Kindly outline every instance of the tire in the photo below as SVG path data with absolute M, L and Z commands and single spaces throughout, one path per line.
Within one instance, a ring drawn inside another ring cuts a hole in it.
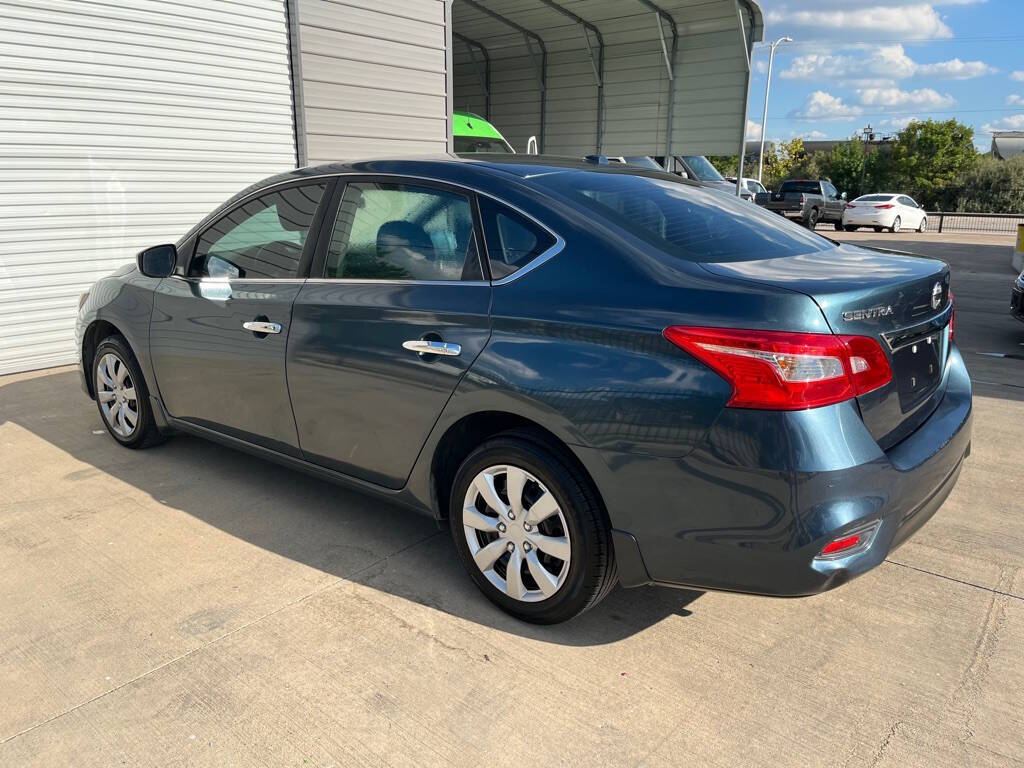
M 158 430 L 152 411 L 145 382 L 136 359 L 125 339 L 121 336 L 114 335 L 106 338 L 97 345 L 93 358 L 92 375 L 97 407 L 102 421 L 108 432 L 120 445 L 133 449 L 147 448 L 163 442 L 165 438 Z M 134 425 L 129 414 L 134 412 Z
M 817 208 L 812 208 L 808 215 L 808 217 L 805 224 L 808 229 L 813 230 L 816 228 L 820 215 Z
M 845 225 L 844 228 L 845 231 L 850 232 L 856 231 L 860 228 L 859 227 L 854 225 Z
M 901 217 L 896 216 L 893 221 L 889 229 L 890 233 L 899 233 L 901 229 Z
M 927 217 L 923 217 L 921 220 L 917 230 L 920 234 L 926 232 L 927 228 Z
M 515 617 L 537 624 L 551 624 L 569 620 L 598 604 L 617 582 L 617 569 L 609 530 L 598 496 L 588 479 L 558 452 L 530 433 L 508 432 L 488 440 L 471 453 L 460 466 L 453 483 L 449 514 L 450 528 L 459 556 L 474 582 L 491 602 Z M 512 505 L 508 490 L 510 477 L 519 477 L 519 505 Z M 509 583 L 509 563 L 519 564 L 519 578 Z M 477 488 L 494 488 L 497 497 L 488 502 Z M 539 520 L 529 517 L 539 503 L 546 514 Z M 565 552 L 568 560 L 553 556 Z M 522 509 L 517 517 L 514 506 Z
M 844 227 L 841 222 L 837 221 L 838 222 L 834 222 L 834 227 L 835 231 L 843 231 Z

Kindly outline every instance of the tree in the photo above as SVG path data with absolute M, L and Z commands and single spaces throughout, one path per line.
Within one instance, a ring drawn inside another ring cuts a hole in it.
M 912 122 L 899 133 L 889 160 L 887 179 L 892 185 L 891 191 L 911 194 L 921 203 L 930 208 L 944 204 L 950 208 L 949 192 L 961 189 L 965 174 L 974 167 L 978 159 L 978 154 L 974 146 L 972 128 L 951 119 L 946 121 L 925 120 Z
M 974 167 L 965 174 L 953 205 L 946 209 L 969 212 L 996 212 L 1024 214 L 1024 155 L 1003 161 L 989 155 L 980 157 Z
M 791 177 L 799 166 L 807 158 L 801 138 L 795 138 L 788 142 L 783 142 L 773 146 L 772 151 L 765 152 L 763 181 L 767 188 L 775 189 L 781 181 Z
M 846 193 L 851 200 L 864 192 L 861 188 L 865 167 L 865 150 L 862 143 L 854 139 L 836 145 L 822 163 L 824 172 L 838 191 Z

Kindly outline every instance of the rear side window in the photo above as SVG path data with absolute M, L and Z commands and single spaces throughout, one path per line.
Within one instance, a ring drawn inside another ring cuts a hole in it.
M 465 195 L 437 188 L 389 183 L 359 182 L 346 185 L 330 242 L 325 269 L 325 277 L 344 279 L 441 281 L 482 280 L 470 201 Z
M 702 262 L 732 261 L 813 253 L 834 248 L 831 242 L 774 214 L 731 195 L 723 194 L 713 189 L 660 178 L 613 172 L 585 171 L 564 171 L 535 177 L 532 181 L 541 188 L 576 203 L 594 221 L 607 221 L 647 242 L 657 250 L 686 260 Z
M 245 279 L 296 278 L 310 228 L 325 187 L 319 184 L 292 187 L 248 201 L 223 217 L 203 233 L 199 239 L 189 272 L 189 276 Z
M 511 209 L 488 198 L 479 197 L 487 244 L 487 253 L 492 279 L 499 280 L 518 271 L 556 244 L 555 238 L 543 228 Z

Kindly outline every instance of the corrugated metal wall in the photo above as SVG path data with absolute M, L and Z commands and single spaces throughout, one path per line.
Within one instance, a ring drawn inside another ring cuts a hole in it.
M 367 157 L 371 155 L 445 152 L 447 145 L 447 85 L 445 1 L 439 0 L 344 0 L 297 0 L 307 163 L 311 164 Z
M 216 205 L 256 179 L 295 166 L 285 0 L 248 0 L 244 4 L 203 0 L 132 0 L 131 4 L 83 0 L 0 0 L 0 279 L 0 374 L 75 361 L 73 329 L 78 297 L 92 282 L 128 261 L 144 246 L 175 240 Z
M 749 28 L 740 31 L 736 0 L 661 0 L 656 4 L 676 22 L 679 46 L 673 68 L 675 76 L 672 151 L 676 154 L 736 154 L 739 148 L 748 75 L 743 40 Z M 598 27 L 605 41 L 603 153 L 608 155 L 665 154 L 669 82 L 654 10 L 636 0 L 559 0 L 562 7 Z M 580 25 L 537 0 L 489 0 L 485 6 L 541 36 L 548 49 L 546 153 L 579 155 L 596 152 L 597 87 Z M 518 151 L 524 151 L 529 135 L 540 135 L 540 96 L 535 70 L 520 32 L 460 0 L 454 0 L 455 33 L 483 43 L 492 58 L 491 119 Z M 484 113 L 483 87 L 466 44 L 456 41 L 454 49 L 455 108 Z M 671 49 L 671 31 L 667 22 L 662 22 L 667 48 Z

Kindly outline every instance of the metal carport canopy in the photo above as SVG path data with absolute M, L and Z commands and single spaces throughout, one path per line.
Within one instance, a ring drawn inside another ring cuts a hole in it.
M 518 151 L 525 151 L 529 137 L 536 136 L 543 153 L 566 155 L 604 154 L 612 155 L 737 154 L 744 143 L 752 47 L 763 38 L 763 14 L 755 0 L 453 0 L 453 108 L 482 114 L 497 126 Z

